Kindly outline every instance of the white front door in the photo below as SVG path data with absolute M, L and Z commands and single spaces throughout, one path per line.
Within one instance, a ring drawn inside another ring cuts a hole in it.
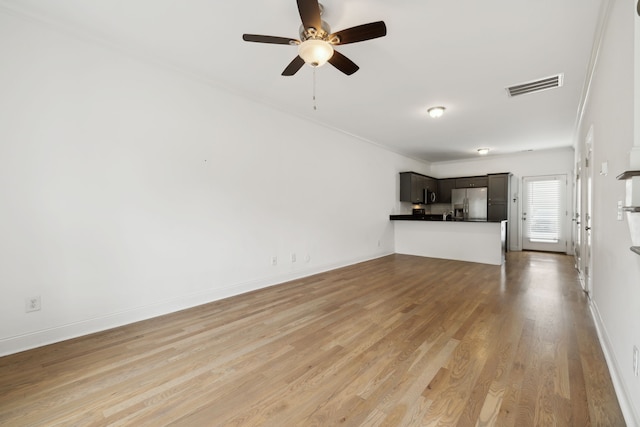
M 566 193 L 567 179 L 566 175 L 555 175 L 551 176 L 531 177 L 523 177 L 523 214 L 522 219 L 523 241 L 523 250 L 530 250 L 549 251 L 556 252 L 567 252 L 567 242 L 565 226 L 565 221 L 567 213 L 565 206 L 566 202 Z

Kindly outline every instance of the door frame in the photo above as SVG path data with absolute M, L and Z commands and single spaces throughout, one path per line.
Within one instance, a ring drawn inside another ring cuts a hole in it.
M 582 218 L 582 197 L 583 175 L 582 160 L 579 158 L 575 165 L 575 169 L 573 185 L 573 194 L 574 198 L 573 202 L 572 229 L 572 242 L 574 253 L 574 265 L 579 275 L 582 287 L 585 288 L 583 273 L 582 244 L 582 234 L 581 230 Z
M 592 196 L 594 181 L 594 169 L 593 165 L 594 151 L 594 131 L 592 123 L 585 138 L 581 158 L 583 171 L 582 188 L 578 191 L 581 191 L 582 209 L 582 215 L 580 227 L 581 238 L 582 278 L 584 291 L 589 295 L 592 293 L 593 275 L 592 238 L 591 228 L 593 221 L 593 203 Z

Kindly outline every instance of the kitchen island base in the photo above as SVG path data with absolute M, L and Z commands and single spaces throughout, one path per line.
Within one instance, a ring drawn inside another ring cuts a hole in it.
M 506 221 L 497 222 L 417 221 L 399 221 L 394 221 L 395 237 L 395 252 L 401 254 L 447 259 L 498 265 L 502 265 L 505 259 L 506 241 Z

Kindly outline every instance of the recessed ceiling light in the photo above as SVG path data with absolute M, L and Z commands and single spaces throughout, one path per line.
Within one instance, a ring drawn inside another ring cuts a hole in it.
M 437 107 L 432 107 L 427 110 L 428 114 L 433 118 L 437 118 L 441 117 L 444 113 L 445 109 L 445 107 L 441 106 L 435 106 Z
M 479 148 L 477 151 L 479 155 L 487 155 L 489 152 L 490 151 L 489 148 Z

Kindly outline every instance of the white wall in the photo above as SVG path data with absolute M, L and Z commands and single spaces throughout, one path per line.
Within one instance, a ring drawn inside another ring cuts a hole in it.
M 118 52 L 56 32 L 42 25 L 0 12 L 0 201 L 0 355 L 188 307 L 305 275 L 393 253 L 393 234 L 388 215 L 399 209 L 398 171 L 408 170 L 428 172 L 428 166 L 239 97 L 171 71 L 136 60 Z M 43 309 L 25 314 L 25 298 L 40 295 Z M 271 256 L 278 256 L 278 266 L 271 266 Z M 291 262 L 291 252 L 297 255 L 297 262 Z
M 573 170 L 574 148 L 562 148 L 564 149 L 545 150 L 525 152 L 507 155 L 492 155 L 461 161 L 436 162 L 431 164 L 431 173 L 436 177 L 441 178 L 480 175 L 494 173 L 510 172 L 519 177 L 560 174 Z
M 502 173 L 509 172 L 513 174 L 511 182 L 511 200 L 509 224 L 509 236 L 510 250 L 521 250 L 520 230 L 521 226 L 521 216 L 520 193 L 522 185 L 522 178 L 526 177 L 535 176 L 566 174 L 571 184 L 574 156 L 573 148 L 526 152 L 510 155 L 489 156 L 480 158 L 462 161 L 437 162 L 431 164 L 431 172 L 434 177 L 441 178 L 480 175 L 492 173 Z M 570 236 L 572 207 L 570 194 L 572 187 L 569 183 L 567 202 L 569 213 L 565 222 L 568 237 Z M 569 244 L 569 253 L 573 253 Z
M 634 119 L 635 123 L 634 130 L 634 146 L 636 150 L 640 150 L 640 114 L 638 114 L 638 110 L 640 110 L 640 74 L 636 71 L 640 70 L 640 15 L 636 15 L 635 19 L 634 30 L 635 35 L 634 38 L 634 59 L 635 57 L 634 65 L 635 75 L 634 88 L 635 98 L 634 102 L 635 110 Z
M 592 232 L 593 238 L 593 280 L 592 303 L 597 324 L 628 425 L 640 426 L 640 377 L 634 377 L 632 370 L 632 349 L 634 345 L 640 346 L 640 257 L 630 252 L 631 240 L 626 220 L 617 221 L 617 201 L 625 201 L 625 182 L 616 180 L 617 175 L 629 169 L 631 151 L 634 139 L 634 123 L 639 121 L 640 104 L 634 105 L 634 76 L 638 85 L 640 69 L 634 70 L 634 18 L 636 26 L 640 25 L 635 14 L 635 1 L 631 0 L 613 1 L 582 122 L 578 142 L 581 147 L 591 124 L 594 130 L 594 167 Z M 597 173 L 603 162 L 608 162 L 609 173 L 605 176 Z M 636 35 L 635 42 L 640 43 Z

